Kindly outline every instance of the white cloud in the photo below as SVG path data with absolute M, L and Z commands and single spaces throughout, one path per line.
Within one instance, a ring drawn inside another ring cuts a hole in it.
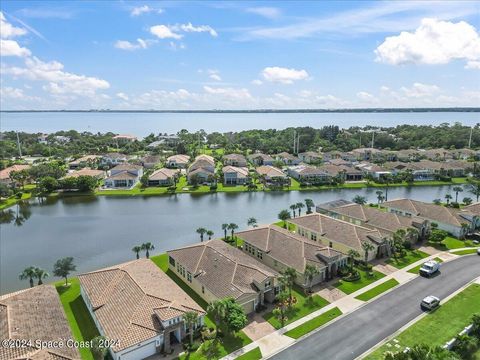
M 171 27 L 171 29 L 175 31 L 192 32 L 199 32 L 197 33 L 204 32 L 208 32 L 211 36 L 216 37 L 218 36 L 217 32 L 211 27 L 208 25 L 193 26 L 190 22 L 186 24 L 178 24 Z
M 170 50 L 171 49 L 175 51 L 179 50 L 183 50 L 186 49 L 186 45 L 183 43 L 178 43 L 171 41 L 169 43 Z
M 153 43 L 157 41 L 148 39 L 146 40 L 139 38 L 135 41 L 137 42 L 132 42 L 124 40 L 117 40 L 113 47 L 124 50 L 131 51 L 139 49 L 146 49 Z
M 152 8 L 147 5 L 143 5 L 143 6 L 133 8 L 130 13 L 131 16 L 139 16 L 143 14 L 148 13 L 155 12 L 159 14 L 164 12 L 163 11 L 162 9 L 158 9 Z
M 247 12 L 262 16 L 266 18 L 273 19 L 275 19 L 281 16 L 281 12 L 280 9 L 273 7 L 254 7 L 250 8 L 246 9 Z
M 252 99 L 252 96 L 247 88 L 213 88 L 209 86 L 204 86 L 203 88 L 205 92 L 209 94 L 218 95 L 222 96 L 226 98 L 239 100 Z
M 221 81 L 222 79 L 218 70 L 208 69 L 207 72 L 209 74 L 209 78 L 215 81 Z
M 155 25 L 150 28 L 150 32 L 154 35 L 161 39 L 165 39 L 169 38 L 174 39 L 180 39 L 184 36 L 183 35 L 173 32 L 168 26 L 164 25 Z
M 416 98 L 422 98 L 429 97 L 434 95 L 440 91 L 439 87 L 435 85 L 432 85 L 424 84 L 416 82 L 410 88 L 404 87 L 401 88 L 401 90 L 407 97 Z
M 3 39 L 13 38 L 13 37 L 25 35 L 28 32 L 23 28 L 21 28 L 15 27 L 8 22 L 5 17 L 3 13 L 3 12 L 0 11 L 0 37 Z
M 466 69 L 480 69 L 480 60 L 471 60 L 470 62 L 469 60 L 465 66 Z
M 124 94 L 126 93 L 120 92 L 116 94 L 117 97 L 123 100 L 128 101 L 129 99 L 128 95 Z
M 22 89 L 15 88 L 11 87 L 1 87 L 0 90 L 0 94 L 2 98 L 7 97 L 7 98 L 18 99 L 23 99 L 25 95 L 24 94 Z
M 425 18 L 414 32 L 402 32 L 396 36 L 387 37 L 383 43 L 375 50 L 376 57 L 376 61 L 395 65 L 412 64 L 445 64 L 457 59 L 464 59 L 471 62 L 468 66 L 480 61 L 480 38 L 475 28 L 466 22 L 462 21 L 456 23 L 427 18 Z
M 378 102 L 378 99 L 373 95 L 369 93 L 364 91 L 359 91 L 361 92 L 357 92 L 356 96 L 361 100 L 366 102 L 369 103 L 374 103 Z
M 297 70 L 292 68 L 274 67 L 265 67 L 261 73 L 264 79 L 271 82 L 276 82 L 286 84 L 291 84 L 295 81 L 308 79 L 309 75 L 306 70 Z
M 258 85 L 257 86 L 264 84 L 263 83 L 262 81 L 258 79 L 255 79 L 250 82 L 254 85 Z
M 24 57 L 32 55 L 29 49 L 20 46 L 16 41 L 12 40 L 0 39 L 0 56 L 11 56 Z

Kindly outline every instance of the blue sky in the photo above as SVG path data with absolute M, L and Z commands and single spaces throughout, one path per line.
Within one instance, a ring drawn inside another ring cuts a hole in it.
M 83 1 L 69 2 L 7 1 L 1 2 L 1 109 L 207 109 L 312 108 L 450 106 L 478 106 L 480 102 L 480 2 L 417 1 L 373 2 L 361 1 L 329 2 L 269 1 L 219 2 Z

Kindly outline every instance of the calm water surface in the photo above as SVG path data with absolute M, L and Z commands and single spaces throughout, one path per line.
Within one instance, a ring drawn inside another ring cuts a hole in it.
M 241 229 L 246 228 L 246 222 L 249 217 L 256 217 L 260 225 L 276 221 L 278 212 L 292 204 L 310 197 L 317 204 L 336 199 L 344 198 L 350 200 L 357 194 L 367 197 L 370 202 L 376 202 L 376 189 L 364 189 L 354 190 L 344 189 L 317 192 L 221 193 L 209 195 L 198 195 L 182 194 L 165 197 L 72 197 L 54 200 L 42 204 L 37 200 L 32 200 L 31 206 L 12 207 L 12 222 L 0 226 L 0 294 L 6 293 L 28 286 L 28 281 L 18 281 L 18 275 L 26 266 L 39 266 L 51 272 L 53 264 L 59 257 L 74 256 L 78 272 L 88 271 L 134 259 L 135 255 L 131 250 L 133 246 L 150 240 L 155 246 L 157 253 L 199 241 L 198 235 L 195 231 L 199 226 L 213 230 L 216 236 L 222 236 L 221 224 L 227 222 L 237 223 Z M 430 202 L 436 198 L 442 198 L 451 191 L 450 186 L 434 187 L 391 188 L 388 193 L 390 198 L 409 197 Z

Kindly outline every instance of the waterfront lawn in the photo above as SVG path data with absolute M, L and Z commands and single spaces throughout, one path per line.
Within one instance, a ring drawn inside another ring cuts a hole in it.
M 476 284 L 472 284 L 464 290 L 434 311 L 428 314 L 417 322 L 395 337 L 401 348 L 395 348 L 395 342 L 389 341 L 367 357 L 368 360 L 383 360 L 385 351 L 403 351 L 405 347 L 411 347 L 416 344 L 424 343 L 433 346 L 440 346 L 452 338 L 470 323 L 472 315 L 479 312 L 480 285 Z
M 297 303 L 290 309 L 286 313 L 287 319 L 284 324 L 286 325 L 295 321 L 329 304 L 329 302 L 318 295 L 308 296 L 304 294 L 303 290 L 296 286 L 294 286 L 292 290 L 292 295 L 297 299 Z M 279 319 L 271 311 L 263 315 L 264 319 L 277 329 L 279 329 L 282 327 Z
M 424 265 L 422 264 L 421 264 L 417 266 L 407 271 L 407 272 L 415 274 L 419 274 L 419 272 L 420 268 Z M 437 257 L 432 260 L 434 260 L 438 262 L 438 263 L 442 263 L 443 261 L 443 260 Z
M 360 274 L 360 279 L 356 281 L 350 282 L 340 279 L 334 286 L 346 294 L 350 294 L 378 280 L 384 277 L 385 275 L 377 271 L 373 270 L 373 276 L 368 275 L 367 271 L 358 268 L 356 269 Z
M 342 313 L 338 307 L 332 309 L 294 328 L 286 332 L 284 335 L 288 336 L 294 339 L 297 339 L 310 332 L 324 325 L 338 316 L 342 315 Z
M 244 354 L 236 358 L 236 360 L 259 360 L 262 358 L 262 354 L 260 349 L 261 348 L 257 347 L 252 350 L 251 350 Z
M 24 200 L 28 200 L 32 196 L 31 192 L 23 192 L 21 198 L 17 198 L 16 196 L 12 196 L 0 201 L 0 210 L 2 210 L 12 206 L 16 204 L 20 201 Z
M 377 286 L 355 297 L 357 299 L 363 301 L 367 301 L 394 287 L 398 285 L 399 283 L 398 281 L 392 278 Z
M 272 224 L 282 228 L 286 229 L 285 223 L 286 222 L 282 220 L 274 223 Z M 291 231 L 295 231 L 296 229 L 296 228 L 295 224 L 288 223 L 288 230 Z
M 401 258 L 394 259 L 392 256 L 390 259 L 386 260 L 386 264 L 387 263 L 399 269 L 401 269 L 420 260 L 429 256 L 430 255 L 426 253 L 419 250 L 409 250 L 411 251 L 407 251 L 407 255 Z
M 70 286 L 66 287 L 63 280 L 55 283 L 56 288 L 62 304 L 74 338 L 78 341 L 88 341 L 99 335 L 99 333 L 91 316 L 80 294 L 80 287 L 78 278 L 69 278 Z M 85 348 L 79 348 L 82 359 L 87 360 L 94 360 L 93 355 L 89 349 Z
M 464 255 L 475 254 L 477 252 L 477 248 L 471 248 L 473 249 L 468 249 L 462 250 L 452 251 L 453 254 L 458 255 Z

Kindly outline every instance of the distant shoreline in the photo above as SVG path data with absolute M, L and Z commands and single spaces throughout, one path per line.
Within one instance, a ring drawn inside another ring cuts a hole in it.
M 348 109 L 265 109 L 243 110 L 214 110 L 216 109 L 208 110 L 112 110 L 108 109 L 88 110 L 1 110 L 0 113 L 405 113 L 414 112 L 418 113 L 425 112 L 480 112 L 480 108 L 476 107 L 458 107 L 454 108 L 370 108 Z

